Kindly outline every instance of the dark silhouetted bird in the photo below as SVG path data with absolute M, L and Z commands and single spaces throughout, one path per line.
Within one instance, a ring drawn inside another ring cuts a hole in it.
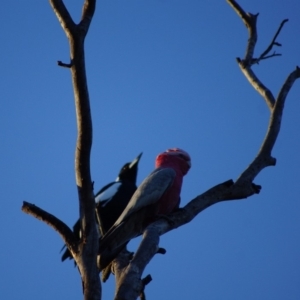
M 188 153 L 178 148 L 173 148 L 165 151 L 157 156 L 155 164 L 156 168 L 140 185 L 132 197 L 126 208 L 114 224 L 100 240 L 99 249 L 100 258 L 99 256 L 98 267 L 103 270 L 118 254 L 131 239 L 143 233 L 146 227 L 160 216 L 166 216 L 178 208 L 180 203 L 180 195 L 183 177 L 187 173 L 191 166 L 191 160 Z
M 142 154 L 141 152 L 131 163 L 126 163 L 120 171 L 118 176 L 115 181 L 110 183 L 106 185 L 95 195 L 96 207 L 96 214 L 99 226 L 99 231 L 102 236 L 115 222 L 121 214 L 126 207 L 132 196 L 137 189 L 136 184 L 137 175 L 138 169 L 138 164 Z M 80 220 L 78 220 L 73 227 L 73 231 L 76 237 L 80 239 L 81 235 L 81 231 Z M 73 258 L 69 250 L 67 248 L 63 254 L 61 258 L 62 262 L 68 258 L 71 259 Z M 66 247 L 64 245 L 63 249 Z

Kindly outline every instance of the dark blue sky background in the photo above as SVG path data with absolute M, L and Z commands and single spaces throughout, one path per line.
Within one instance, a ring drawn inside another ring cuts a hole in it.
M 86 65 L 92 112 L 94 133 L 91 166 L 96 191 L 116 177 L 120 167 L 143 151 L 138 177 L 138 184 L 153 170 L 156 154 L 170 147 L 182 147 L 192 156 L 192 168 L 185 178 L 182 193 L 182 205 L 214 185 L 229 179 L 236 179 L 258 152 L 268 126 L 269 111 L 264 101 L 249 84 L 238 68 L 235 58 L 244 56 L 248 36 L 245 26 L 225 0 L 198 1 L 194 0 L 111 1 L 103 0 L 97 2 L 97 9 L 86 40 Z M 61 263 L 59 251 L 63 244 L 57 233 L 43 223 L 21 212 L 22 200 L 31 202 L 59 217 L 71 227 L 78 217 L 78 205 L 74 171 L 74 156 L 76 137 L 76 123 L 70 71 L 56 66 L 56 60 L 69 61 L 69 49 L 66 37 L 47 1 L 24 1 L 2 2 L 0 74 L 1 101 L 0 120 L 1 156 L 0 160 L 2 205 L 1 222 L 0 290 L 2 299 L 82 299 L 80 277 L 72 262 Z M 273 152 L 278 165 L 265 169 L 254 182 L 262 185 L 261 193 L 248 199 L 218 204 L 201 213 L 194 221 L 161 237 L 161 246 L 167 249 L 166 255 L 154 257 L 144 273 L 152 275 L 153 281 L 146 287 L 147 299 L 206 299 L 211 300 L 300 299 L 300 198 L 299 170 L 300 84 L 298 80 L 288 95 L 280 134 Z M 284 46 L 275 50 L 283 55 L 262 62 L 253 69 L 276 96 L 287 75 L 300 63 L 300 2 L 296 0 L 277 1 L 239 0 L 244 9 L 253 13 L 259 12 L 257 56 L 266 48 L 283 19 L 289 18 L 278 39 Z M 76 22 L 80 20 L 82 1 L 64 1 Z M 103 299 L 113 299 L 114 281 L 112 277 L 103 287 Z M 139 238 L 128 246 L 134 251 Z

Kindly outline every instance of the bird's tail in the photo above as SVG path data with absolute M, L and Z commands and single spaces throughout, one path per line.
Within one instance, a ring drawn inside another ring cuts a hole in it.
M 69 258 L 70 259 L 72 259 L 73 258 L 69 250 L 66 246 L 65 244 L 61 249 L 60 252 L 62 252 L 65 248 L 65 250 L 61 258 L 61 260 L 62 262 Z

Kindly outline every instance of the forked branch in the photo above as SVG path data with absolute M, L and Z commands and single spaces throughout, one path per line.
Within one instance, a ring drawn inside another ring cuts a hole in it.
M 267 49 L 260 55 L 258 59 L 253 58 L 255 48 L 257 40 L 257 32 L 256 23 L 258 14 L 246 13 L 240 5 L 235 0 L 227 0 L 242 20 L 248 29 L 249 38 L 244 59 L 237 59 L 239 65 L 241 70 L 251 84 L 265 100 L 270 110 L 270 115 L 269 124 L 266 135 L 259 150 L 257 155 L 247 168 L 241 174 L 235 182 L 231 180 L 225 182 L 214 187 L 192 200 L 183 208 L 168 216 L 169 220 L 161 219 L 150 225 L 144 232 L 142 241 L 136 253 L 131 261 L 128 261 L 128 266 L 123 264 L 120 268 L 119 257 L 115 260 L 114 265 L 119 267 L 115 273 L 117 285 L 117 292 L 114 300 L 124 299 L 129 300 L 138 298 L 141 285 L 141 279 L 144 268 L 150 261 L 157 252 L 159 244 L 159 236 L 167 232 L 177 228 L 193 220 L 200 212 L 214 204 L 223 201 L 239 199 L 244 199 L 260 192 L 261 187 L 252 182 L 260 172 L 265 168 L 276 164 L 276 159 L 271 156 L 271 153 L 279 133 L 285 100 L 289 91 L 296 79 L 300 77 L 300 70 L 298 67 L 288 76 L 279 93 L 276 100 L 271 92 L 260 80 L 255 74 L 251 68 L 253 64 L 269 57 L 277 56 L 277 54 L 268 55 L 273 46 L 281 46 L 276 40 L 286 20 L 282 22 L 273 39 Z
M 253 59 L 252 62 L 252 64 L 257 63 L 259 63 L 260 60 L 267 59 L 276 56 L 281 56 L 281 54 L 277 54 L 275 51 L 273 54 L 269 55 L 268 54 L 272 49 L 275 46 L 283 46 L 278 42 L 276 40 L 280 32 L 284 25 L 288 20 L 289 19 L 286 19 L 282 21 L 270 44 L 267 48 L 257 59 Z

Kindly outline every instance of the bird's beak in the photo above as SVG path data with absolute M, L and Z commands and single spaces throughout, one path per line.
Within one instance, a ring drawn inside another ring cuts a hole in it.
M 142 152 L 130 163 L 129 167 L 130 169 L 138 163 L 143 153 Z

